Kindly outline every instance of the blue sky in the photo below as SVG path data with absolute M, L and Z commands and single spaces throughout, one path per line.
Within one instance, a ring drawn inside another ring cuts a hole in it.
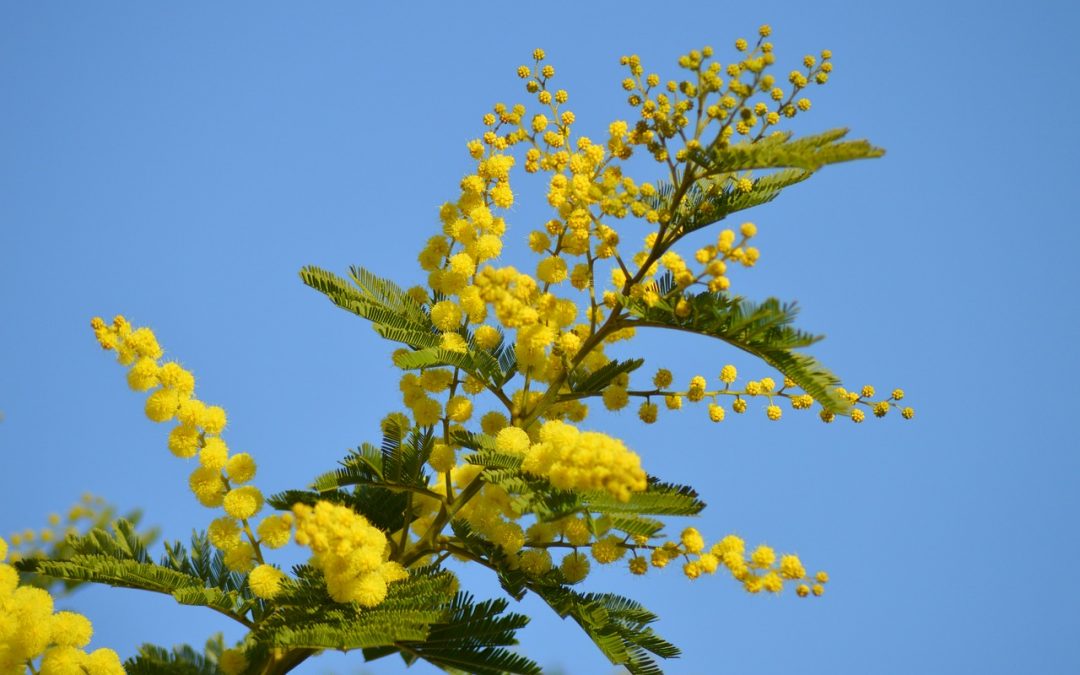
M 526 100 L 513 71 L 537 45 L 546 48 L 584 132 L 598 137 L 611 119 L 627 117 L 617 57 L 638 52 L 649 69 L 673 75 L 678 54 L 709 43 L 728 56 L 734 39 L 771 22 L 780 64 L 794 66 L 804 54 L 832 48 L 836 69 L 799 131 L 845 126 L 889 150 L 882 160 L 832 167 L 756 212 L 763 261 L 733 281 L 747 297 L 799 299 L 802 327 L 829 335 L 812 352 L 852 384 L 906 389 L 917 420 L 830 425 L 790 413 L 777 425 L 751 414 L 713 427 L 698 409 L 644 429 L 629 413 L 591 418 L 639 451 L 651 473 L 697 486 L 710 507 L 695 524 L 712 539 L 732 532 L 794 552 L 833 575 L 827 596 L 817 601 L 749 596 L 720 576 L 690 583 L 674 570 L 637 579 L 620 569 L 591 577 L 589 588 L 631 594 L 662 615 L 659 631 L 685 650 L 671 673 L 954 673 L 1075 672 L 1078 590 L 1067 567 L 1080 553 L 1076 530 L 1080 469 L 1070 408 L 1078 375 L 1075 254 L 1080 248 L 1072 203 L 1079 136 L 1067 128 L 1077 103 L 1072 3 L 929 2 L 871 3 L 686 3 L 668 15 L 654 3 L 579 3 L 571 8 L 434 2 L 379 7 L 371 3 L 4 3 L 0 8 L 0 304 L 6 317 L 0 332 L 0 534 L 33 526 L 89 489 L 126 508 L 138 506 L 172 538 L 186 536 L 212 516 L 189 496 L 185 469 L 165 451 L 166 429 L 148 422 L 118 368 L 91 339 L 88 317 L 120 312 L 155 329 L 166 348 L 197 374 L 201 396 L 230 410 L 228 441 L 260 461 L 259 484 L 267 493 L 291 487 L 331 467 L 350 447 L 371 439 L 397 388 L 389 350 L 366 325 L 302 286 L 295 272 L 306 263 L 340 271 L 355 263 L 409 284 L 419 278 L 414 255 L 436 226 L 436 210 L 470 166 L 463 147 L 493 102 Z M 214 630 L 240 635 L 207 613 L 134 592 L 90 589 L 64 601 L 93 619 L 97 644 L 130 654 L 140 642 L 197 643 Z M 575 674 L 611 670 L 575 627 L 528 600 L 535 621 L 521 635 L 524 650 L 546 666 Z M 645 334 L 638 351 L 684 378 L 734 362 L 748 375 L 768 372 L 711 341 Z M 547 217 L 537 185 L 523 181 L 507 241 L 520 260 L 526 232 Z M 348 656 L 309 661 L 297 673 L 400 672 L 400 666 Z M 465 572 L 466 583 L 481 597 L 499 593 L 489 577 Z

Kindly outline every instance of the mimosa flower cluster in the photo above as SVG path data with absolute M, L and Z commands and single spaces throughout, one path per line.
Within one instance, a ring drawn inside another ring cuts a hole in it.
M 811 109 L 805 88 L 826 83 L 832 70 L 831 52 L 806 56 L 784 85 L 766 71 L 775 61 L 769 26 L 761 27 L 756 45 L 738 40 L 739 61 L 725 65 L 712 60 L 712 48 L 692 51 L 679 59 L 689 77 L 663 84 L 657 74 L 647 74 L 636 55 L 622 58 L 631 75 L 622 83 L 638 121 L 615 120 L 602 143 L 573 133 L 576 115 L 567 107 L 571 94 L 552 85 L 556 73 L 542 49 L 533 53 L 534 64 L 516 70 L 541 109 L 530 114 L 525 105 L 496 104 L 483 118 L 485 132 L 465 147 L 476 168 L 461 179 L 459 196 L 439 209 L 442 231 L 429 239 L 417 258 L 429 284 L 412 288 L 408 294 L 427 309 L 444 349 L 462 354 L 473 348 L 494 353 L 512 343 L 519 378 L 500 384 L 460 369 L 427 368 L 404 373 L 399 384 L 407 415 L 395 413 L 386 418 L 402 428 L 431 429 L 439 436 L 428 462 L 438 474 L 429 489 L 440 498 L 416 497 L 410 529 L 420 550 L 431 545 L 448 520 L 462 520 L 524 568 L 539 572 L 553 566 L 548 547 L 566 545 L 574 548 L 560 566 L 566 579 L 584 579 L 590 562 L 576 547 L 593 546 L 603 563 L 630 550 L 650 550 L 649 559 L 658 568 L 673 555 L 697 556 L 682 545 L 641 542 L 590 532 L 579 518 L 528 525 L 513 508 L 515 496 L 499 486 L 483 484 L 481 473 L 453 439 L 473 418 L 481 393 L 491 392 L 503 407 L 480 415 L 480 426 L 502 452 L 522 456 L 522 470 L 564 490 L 602 490 L 625 502 L 648 485 L 640 457 L 615 438 L 576 426 L 588 418 L 590 398 L 597 397 L 606 409 L 617 412 L 639 398 L 638 417 L 647 424 L 658 420 L 660 408 L 679 410 L 685 403 L 703 403 L 712 422 L 747 412 L 756 401 L 769 421 L 781 420 L 785 398 L 792 410 L 809 410 L 816 402 L 787 377 L 765 377 L 737 386 L 735 366 L 725 365 L 713 383 L 696 374 L 684 389 L 673 387 L 673 374 L 661 368 L 648 388 L 632 388 L 629 374 L 621 374 L 600 392 L 582 395 L 571 390 L 569 372 L 583 377 L 611 363 L 604 346 L 634 337 L 635 328 L 626 321 L 628 303 L 639 301 L 650 307 L 672 301 L 676 316 L 689 316 L 690 304 L 675 294 L 697 287 L 719 295 L 729 291 L 731 266 L 753 267 L 762 255 L 752 243 L 759 229 L 752 221 L 720 230 L 714 240 L 684 255 L 673 248 L 687 234 L 669 225 L 673 211 L 656 210 L 658 187 L 628 176 L 621 163 L 642 149 L 670 171 L 672 184 L 691 177 L 698 170 L 692 160 L 713 132 L 716 147 L 755 142 L 777 132 L 782 122 Z M 504 214 L 516 202 L 510 179 L 514 169 L 522 166 L 527 173 L 549 173 L 547 200 L 555 216 L 526 235 L 528 246 L 539 258 L 532 273 L 498 263 L 509 227 Z M 862 422 L 868 410 L 880 418 L 895 408 L 910 420 L 914 410 L 899 407 L 900 389 L 881 400 L 866 386 L 854 395 L 840 394 L 852 404 L 851 420 Z M 801 577 L 748 564 L 741 567 L 728 555 L 733 575 L 753 593 L 758 576 L 768 592 Z M 687 561 L 686 574 L 693 577 L 727 565 L 724 557 L 709 552 Z M 618 221 L 634 218 L 654 227 L 633 246 L 618 232 Z M 756 185 L 750 173 L 729 174 L 716 189 L 750 194 Z M 451 519 L 438 516 L 463 491 L 468 499 L 454 506 Z M 661 295 L 660 274 L 669 274 L 674 290 Z M 641 573 L 643 558 L 633 555 L 630 568 Z M 836 415 L 822 406 L 820 419 L 830 422 Z
M 665 409 L 674 411 L 682 408 L 685 402 L 707 404 L 706 408 L 709 419 L 717 423 L 726 419 L 728 409 L 724 403 L 727 398 L 732 412 L 742 414 L 748 412 L 750 403 L 756 399 L 763 401 L 765 417 L 771 421 L 781 420 L 784 410 L 780 404 L 786 399 L 790 408 L 797 411 L 810 409 L 814 403 L 813 397 L 798 390 L 796 383 L 789 378 L 783 378 L 780 385 L 771 377 L 746 381 L 741 388 L 734 386 L 738 376 L 735 366 L 728 364 L 721 368 L 717 378 L 721 386 L 710 388 L 708 379 L 701 375 L 694 375 L 684 389 L 672 389 L 673 375 L 668 369 L 659 369 L 652 379 L 653 389 L 631 390 L 615 385 L 604 392 L 604 401 L 609 409 L 616 410 L 625 407 L 630 397 L 644 398 L 638 409 L 638 418 L 648 425 L 657 422 L 660 406 L 652 400 L 662 401 Z M 905 397 L 902 389 L 894 389 L 886 398 L 877 397 L 875 387 L 867 385 L 856 391 L 849 391 L 840 386 L 836 390 L 837 394 L 854 406 L 849 417 L 853 423 L 862 423 L 866 418 L 866 410 L 879 418 L 885 417 L 891 410 L 897 410 L 903 419 L 913 419 L 915 409 L 897 404 Z M 822 408 L 818 417 L 824 422 L 829 423 L 835 420 L 836 414 Z M 618 401 L 619 405 L 608 404 L 611 400 Z
M 824 595 L 828 573 L 810 573 L 799 556 L 731 534 L 711 543 L 693 526 L 669 536 L 660 517 L 697 515 L 706 505 L 695 489 L 646 474 L 645 458 L 612 435 L 588 428 L 591 410 L 633 410 L 646 425 L 657 422 L 662 412 L 698 405 L 715 424 L 752 410 L 774 423 L 793 411 L 818 409 L 819 419 L 915 416 L 900 388 L 882 395 L 870 384 L 851 392 L 801 349 L 819 339 L 793 327 L 794 307 L 772 298 L 757 304 L 732 293 L 738 271 L 755 267 L 762 258 L 755 222 L 704 231 L 737 212 L 765 203 L 827 164 L 878 156 L 884 151 L 835 131 L 797 139 L 782 126 L 812 108 L 806 90 L 830 80 L 832 52 L 806 55 L 798 68 L 778 78 L 770 26 L 761 26 L 755 43 L 739 38 L 734 60 L 722 63 L 707 46 L 680 56 L 681 77 L 665 80 L 632 54 L 621 58 L 630 117 L 613 120 L 593 138 L 579 133 L 569 91 L 555 85 L 556 71 L 541 48 L 516 70 L 533 105 L 496 103 L 482 117 L 482 131 L 465 145 L 468 168 L 438 212 L 439 227 L 416 256 L 423 283 L 406 289 L 367 270 L 353 268 L 354 288 L 335 274 L 311 266 L 301 271 L 303 280 L 395 342 L 401 406 L 382 418 L 382 446 L 365 443 L 335 471 L 321 475 L 307 491 L 291 490 L 269 498 L 283 512 L 265 516 L 253 458 L 226 445 L 226 410 L 199 400 L 194 374 L 166 356 L 153 331 L 120 317 L 90 322 L 100 345 L 115 353 L 133 390 L 146 393 L 145 414 L 155 423 L 170 423 L 169 451 L 195 463 L 187 484 L 200 505 L 217 510 L 205 533 L 194 538 L 191 560 L 205 559 L 206 540 L 218 550 L 214 558 L 246 580 L 246 591 L 217 565 L 174 595 L 200 603 L 207 581 L 228 594 L 211 606 L 251 629 L 243 644 L 221 653 L 216 666 L 224 673 L 285 672 L 324 647 L 363 647 L 368 658 L 395 651 L 457 670 L 503 659 L 521 673 L 540 669 L 494 645 L 513 645 L 511 625 L 458 592 L 443 563 L 455 560 L 489 567 L 514 597 L 533 592 L 590 630 L 612 662 L 652 673 L 647 651 L 664 657 L 675 650 L 643 625 L 633 628 L 602 609 L 626 599 L 570 592 L 598 566 L 616 565 L 636 577 L 675 567 L 689 580 L 720 573 L 753 594 Z M 84 653 L 90 624 L 77 615 L 53 614 L 50 596 L 24 592 L 0 565 L 0 617 L 0 667 L 44 673 L 111 673 L 114 657 Z M 734 365 L 705 367 L 686 378 L 616 353 L 640 330 L 673 329 L 729 343 L 781 372 L 742 382 Z M 519 199 L 511 182 L 515 170 L 539 175 L 551 216 L 518 232 L 506 219 Z M 295 541 L 312 553 L 297 582 L 264 558 L 264 550 L 286 546 L 295 534 Z M 507 236 L 525 243 L 536 258 L 512 267 L 502 258 Z M 450 646 L 472 630 L 501 635 L 477 657 L 476 644 Z M 644 181 L 628 171 L 633 157 L 647 155 L 661 175 Z M 55 537 L 50 530 L 19 533 L 16 543 Z M 313 570 L 325 581 L 326 595 L 305 585 Z M 434 650 L 420 638 L 429 634 L 440 643 Z
M 255 476 L 256 464 L 249 453 L 232 453 L 221 435 L 227 423 L 227 415 L 222 407 L 206 404 L 195 396 L 195 377 L 174 360 L 161 363 L 164 352 L 152 330 L 145 327 L 135 328 L 122 316 L 117 316 L 110 325 L 96 316 L 90 323 L 102 348 L 116 351 L 120 363 L 129 366 L 127 382 L 134 391 L 150 391 L 145 407 L 147 417 L 155 422 L 177 421 L 168 438 L 168 448 L 177 458 L 188 459 L 198 456 L 198 465 L 190 474 L 188 484 L 198 502 L 209 508 L 222 508 L 226 515 L 213 520 L 209 529 L 210 541 L 225 553 L 225 563 L 234 571 L 248 573 L 264 563 L 260 546 L 279 548 L 289 542 L 292 517 L 273 515 L 263 520 L 257 528 L 258 538 L 250 522 L 262 509 L 264 498 L 260 490 L 249 483 Z M 256 578 L 264 580 L 271 573 L 264 567 Z M 264 595 L 270 585 L 255 583 Z
M 82 615 L 67 611 L 54 611 L 53 597 L 46 591 L 38 588 L 19 585 L 19 575 L 15 568 L 4 562 L 8 555 L 8 543 L 0 537 L 0 673 L 23 674 L 29 671 L 41 675 L 122 675 L 125 671 L 117 653 L 109 648 L 100 648 L 88 653 L 85 649 L 90 642 L 93 632 L 91 622 Z
M 390 550 L 384 533 L 370 524 L 365 518 L 346 506 L 321 501 L 312 506 L 301 504 L 294 505 L 293 510 L 296 517 L 296 543 L 309 547 L 313 553 L 311 564 L 323 571 L 330 596 L 338 603 L 355 602 L 364 607 L 374 607 L 384 600 L 388 591 L 388 584 L 407 578 L 409 573 L 397 562 L 389 561 Z

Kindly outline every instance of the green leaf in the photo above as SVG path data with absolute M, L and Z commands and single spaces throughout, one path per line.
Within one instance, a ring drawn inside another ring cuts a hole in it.
M 610 517 L 610 524 L 613 529 L 623 532 L 629 535 L 639 535 L 650 537 L 661 531 L 664 527 L 664 523 L 658 520 L 635 514 L 619 514 Z
M 571 391 L 575 394 L 586 395 L 599 393 L 621 375 L 635 371 L 644 364 L 644 359 L 638 358 L 622 361 L 612 360 L 593 372 L 585 374 L 579 374 L 577 370 L 571 372 L 569 384 Z
M 418 349 L 435 346 L 441 341 L 423 307 L 416 302 L 392 282 L 379 278 L 363 269 L 353 268 L 354 285 L 334 274 L 313 266 L 303 267 L 299 275 L 304 283 L 326 295 L 334 304 L 371 321 L 376 331 L 385 338 L 403 343 Z
M 707 175 L 771 168 L 793 168 L 814 172 L 827 165 L 860 159 L 883 157 L 885 151 L 864 140 L 845 141 L 841 140 L 849 133 L 847 129 L 840 128 L 792 140 L 789 132 L 752 143 L 748 142 L 722 146 L 716 145 L 689 153 L 689 159 L 706 170 Z
M 430 347 L 409 352 L 402 352 L 394 356 L 394 363 L 400 368 L 408 370 L 444 366 L 457 367 L 486 381 L 499 382 L 505 375 L 497 359 L 491 354 L 476 347 L 474 343 L 469 342 L 468 350 L 464 353 L 447 350 L 440 347 Z
M 128 675 L 221 675 L 217 665 L 217 654 L 199 653 L 188 645 L 175 646 L 170 650 L 151 644 L 143 644 L 136 655 L 125 662 L 124 667 Z M 216 637 L 220 640 L 220 634 Z
M 625 299 L 626 307 L 634 318 L 627 321 L 627 325 L 676 329 L 722 340 L 761 359 L 792 380 L 826 409 L 839 414 L 848 414 L 851 404 L 834 391 L 840 380 L 811 356 L 792 351 L 815 343 L 822 338 L 792 327 L 797 311 L 795 303 L 784 304 L 772 297 L 759 304 L 725 294 L 704 292 L 685 296 L 692 310 L 685 316 L 676 315 L 671 300 L 650 307 L 640 300 Z M 666 296 L 673 292 L 670 274 L 659 281 L 660 292 Z
M 753 188 L 749 193 L 736 190 L 731 182 L 725 178 L 703 178 L 694 183 L 682 198 L 678 207 L 670 209 L 672 215 L 671 226 L 681 236 L 720 221 L 733 213 L 773 201 L 784 188 L 809 178 L 813 172 L 800 169 L 784 169 L 753 179 Z M 658 186 L 659 193 L 648 200 L 653 209 L 666 210 L 670 208 L 670 199 L 674 191 L 672 186 L 665 182 Z
M 295 569 L 297 579 L 287 584 L 275 599 L 273 613 L 252 631 L 252 639 L 266 646 L 319 649 L 328 648 L 345 650 L 392 647 L 401 642 L 426 640 L 431 625 L 446 620 L 450 615 L 456 581 L 451 574 L 427 569 L 416 571 L 407 579 L 390 584 L 386 599 L 374 608 L 363 608 L 354 603 L 336 603 L 328 595 L 321 575 L 306 565 Z
M 542 673 L 539 666 L 527 658 L 502 648 L 517 644 L 516 632 L 530 621 L 526 616 L 518 614 L 504 614 L 508 603 L 502 599 L 475 603 L 470 595 L 461 593 L 455 597 L 448 620 L 432 626 L 427 639 L 420 643 L 401 645 L 410 652 L 444 669 L 454 669 L 477 675 L 500 675 L 507 673 L 530 675 Z
M 676 647 L 658 636 L 648 625 L 656 621 L 657 617 L 633 600 L 612 594 L 579 594 L 567 588 L 544 586 L 531 588 L 547 602 L 560 616 L 573 618 L 582 628 L 613 664 L 625 666 L 633 675 L 655 675 L 663 672 L 650 654 L 664 658 L 677 658 L 680 653 Z
M 696 491 L 688 486 L 664 483 L 653 477 L 649 477 L 646 491 L 632 493 L 628 501 L 622 502 L 609 493 L 602 491 L 590 492 L 581 499 L 587 509 L 601 514 L 668 515 L 684 516 L 698 514 L 706 505 L 699 499 Z

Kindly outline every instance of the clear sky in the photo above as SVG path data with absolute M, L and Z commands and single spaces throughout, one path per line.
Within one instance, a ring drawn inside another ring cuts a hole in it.
M 89 489 L 127 508 L 138 506 L 171 537 L 185 537 L 213 516 L 190 497 L 184 468 L 165 450 L 166 429 L 142 417 L 142 396 L 126 390 L 122 371 L 93 341 L 87 319 L 119 312 L 155 329 L 167 350 L 197 374 L 201 396 L 230 410 L 229 443 L 260 461 L 259 485 L 269 493 L 304 483 L 363 441 L 377 441 L 377 422 L 398 394 L 388 348 L 365 324 L 301 285 L 296 272 L 305 263 L 340 271 L 356 263 L 409 284 L 420 278 L 414 254 L 437 225 L 436 211 L 470 166 L 464 146 L 493 102 L 527 100 L 513 71 L 537 45 L 546 48 L 584 132 L 599 137 L 610 120 L 627 116 L 617 57 L 639 52 L 648 69 L 674 75 L 677 55 L 708 43 L 730 58 L 733 40 L 771 22 L 782 73 L 822 47 L 834 50 L 835 72 L 798 128 L 804 132 L 846 125 L 889 151 L 882 160 L 832 167 L 755 213 L 763 256 L 758 268 L 733 276 L 740 293 L 800 300 L 803 327 L 829 336 L 812 351 L 853 386 L 904 387 L 918 417 L 825 426 L 810 413 L 771 424 L 759 413 L 711 425 L 702 410 L 689 410 L 644 429 L 630 413 L 590 418 L 640 452 L 650 473 L 697 486 L 710 507 L 695 524 L 711 539 L 731 532 L 793 552 L 833 575 L 827 595 L 818 601 L 750 596 L 722 576 L 690 582 L 674 570 L 633 579 L 622 567 L 589 579 L 587 588 L 631 594 L 663 616 L 658 630 L 685 650 L 669 673 L 1060 673 L 1080 671 L 1076 614 L 1080 593 L 1069 566 L 1079 557 L 1080 461 L 1071 409 L 1078 377 L 1076 163 L 1080 135 L 1065 127 L 1078 106 L 1073 2 L 851 2 L 693 3 L 581 2 L 570 5 L 466 3 L 80 3 L 7 1 L 0 5 L 0 439 L 0 534 L 36 525 Z M 199 644 L 213 630 L 240 635 L 209 613 L 136 592 L 91 589 L 63 601 L 93 619 L 97 644 L 130 655 L 140 642 Z M 523 649 L 547 667 L 577 675 L 611 671 L 579 631 L 531 600 L 521 608 L 537 618 L 522 634 Z M 749 376 L 769 374 L 715 342 L 660 334 L 639 341 L 651 367 L 668 366 L 684 379 L 732 360 Z M 521 182 L 507 242 L 520 260 L 526 232 L 547 217 L 537 185 Z M 401 665 L 349 656 L 310 661 L 300 673 L 399 672 Z M 464 577 L 480 597 L 499 593 L 489 576 Z

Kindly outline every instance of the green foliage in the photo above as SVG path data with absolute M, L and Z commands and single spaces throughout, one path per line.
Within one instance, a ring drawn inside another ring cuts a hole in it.
M 85 581 L 69 579 L 60 579 L 33 572 L 26 572 L 21 575 L 20 584 L 38 587 L 47 590 L 57 598 L 71 593 L 83 585 Z M 132 529 L 138 531 L 136 535 L 142 547 L 151 546 L 161 534 L 158 527 L 140 527 L 143 516 L 142 510 L 134 509 L 120 517 L 132 525 Z M 75 553 L 65 537 L 54 541 L 49 547 L 33 552 L 28 557 L 41 557 L 53 560 L 67 560 Z M 84 510 L 89 521 L 88 530 L 104 528 L 117 519 L 117 508 L 102 501 L 101 511 Z
M 211 553 L 205 535 L 197 534 L 193 537 L 192 556 L 188 557 L 180 544 L 166 544 L 167 553 L 161 564 L 153 563 L 139 535 L 129 521 L 119 520 L 112 523 L 112 534 L 102 529 L 95 529 L 82 537 L 69 537 L 68 542 L 74 553 L 68 560 L 26 559 L 18 563 L 19 569 L 38 573 L 65 580 L 100 583 L 116 587 L 133 588 L 172 595 L 181 604 L 205 606 L 240 620 L 254 602 L 244 585 L 244 577 L 225 569 L 220 551 Z
M 798 311 L 794 303 L 782 303 L 774 297 L 758 303 L 720 293 L 685 294 L 678 291 L 667 274 L 658 283 L 662 300 L 651 308 L 642 300 L 626 299 L 626 307 L 633 317 L 625 322 L 630 326 L 675 329 L 721 340 L 761 359 L 788 377 L 830 411 L 846 415 L 851 404 L 834 391 L 839 379 L 812 357 L 793 350 L 811 345 L 823 338 L 792 327 Z M 684 317 L 676 313 L 677 302 L 684 299 L 690 304 L 690 310 Z
M 127 660 L 124 665 L 128 675 L 221 675 L 217 664 L 224 647 L 220 632 L 207 641 L 202 654 L 188 645 L 176 645 L 170 650 L 151 644 L 142 645 L 135 656 Z
M 873 146 L 866 140 L 843 140 L 849 129 L 839 128 L 816 134 L 802 137 L 792 140 L 792 132 L 779 132 L 752 143 L 714 144 L 704 149 L 690 152 L 690 159 L 705 170 L 704 176 L 708 176 L 760 169 L 793 168 L 813 172 L 827 165 L 861 159 L 876 158 L 884 156 L 884 150 Z
M 641 367 L 644 363 L 644 359 L 637 358 L 621 361 L 613 360 L 591 373 L 581 373 L 576 369 L 571 372 L 568 383 L 571 390 L 575 395 L 582 396 L 596 395 L 613 382 L 621 375 L 630 373 Z M 575 398 L 573 396 L 564 396 L 563 399 Z
M 311 567 L 302 566 L 295 569 L 297 579 L 285 585 L 281 594 L 275 598 L 275 609 L 250 634 L 254 642 L 270 647 L 344 650 L 377 647 L 390 647 L 400 641 L 425 639 L 431 624 L 447 619 L 456 581 L 449 573 L 423 569 L 413 573 L 410 578 L 391 585 L 387 599 L 376 608 L 364 608 L 352 603 L 335 603 L 328 595 L 321 575 Z
M 676 658 L 680 653 L 676 647 L 658 636 L 648 625 L 656 621 L 658 617 L 633 600 L 613 594 L 579 594 L 569 589 L 556 586 L 540 586 L 533 589 L 562 617 L 571 617 L 589 636 L 613 664 L 624 666 L 632 675 L 653 675 L 663 672 L 650 654 L 664 658 Z
M 484 140 L 468 144 L 477 172 L 463 180 L 461 198 L 440 210 L 444 234 L 431 239 L 419 258 L 431 287 L 407 290 L 362 268 L 352 266 L 348 280 L 312 265 L 301 270 L 301 280 L 334 304 L 371 322 L 378 336 L 405 346 L 392 355 L 398 369 L 422 373 L 402 381 L 403 400 L 414 416 L 394 413 L 383 420 L 380 444 L 363 443 L 306 489 L 285 490 L 265 500 L 279 511 L 327 501 L 347 508 L 296 509 L 298 540 L 313 550 L 312 558 L 279 581 L 265 565 L 250 576 L 230 570 L 205 533 L 194 532 L 189 545 L 167 541 L 161 562 L 153 562 L 133 521 L 121 520 L 66 540 L 62 554 L 22 560 L 19 570 L 72 584 L 92 582 L 169 594 L 180 604 L 210 607 L 248 628 L 240 648 L 249 665 L 245 675 L 279 675 L 325 649 L 358 650 L 367 661 L 398 654 L 408 665 L 422 659 L 449 672 L 488 675 L 541 673 L 539 665 L 511 650 L 528 617 L 507 611 L 506 599 L 476 601 L 442 565 L 451 555 L 490 569 L 510 598 L 537 594 L 561 617 L 573 619 L 612 663 L 642 675 L 661 673 L 657 659 L 676 658 L 680 651 L 654 632 L 655 615 L 629 597 L 573 590 L 586 571 L 578 556 L 589 546 L 598 563 L 610 563 L 632 549 L 631 571 L 639 575 L 649 554 L 657 567 L 682 556 L 691 579 L 725 565 L 741 580 L 736 561 L 704 552 L 704 538 L 692 531 L 665 542 L 663 518 L 694 516 L 706 506 L 694 489 L 645 474 L 637 457 L 612 437 L 577 434 L 550 421 L 583 420 L 588 410 L 577 401 L 601 396 L 610 409 L 622 408 L 629 397 L 683 396 L 696 403 L 707 395 L 698 383 L 687 392 L 630 389 L 628 382 L 644 358 L 612 359 L 603 348 L 643 327 L 675 330 L 718 339 L 776 368 L 831 413 L 847 414 L 853 404 L 836 393 L 837 377 L 803 351 L 822 338 L 795 327 L 797 305 L 770 298 L 758 303 L 727 293 L 693 292 L 694 287 L 727 288 L 726 263 L 756 261 L 758 251 L 740 248 L 756 231 L 747 225 L 737 249 L 727 239 L 695 255 L 700 274 L 668 252 L 687 235 L 766 202 L 830 164 L 881 156 L 882 151 L 840 129 L 801 138 L 773 131 L 782 119 L 809 109 L 808 100 L 793 101 L 805 84 L 826 82 L 832 67 L 809 57 L 787 103 L 762 75 L 770 50 L 759 41 L 718 92 L 718 61 L 703 69 L 697 50 L 680 60 L 699 80 L 670 86 L 671 98 L 650 93 L 657 84 L 632 57 L 624 60 L 633 75 L 622 84 L 642 114 L 637 124 L 613 123 L 607 147 L 569 136 L 574 116 L 564 113 L 553 128 L 543 116 L 532 117 L 532 131 L 499 136 L 494 129 L 528 118 L 516 107 L 491 114 Z M 528 145 L 525 170 L 553 172 L 549 197 L 558 217 L 530 237 L 530 247 L 542 257 L 535 278 L 512 269 L 476 269 L 500 253 L 505 223 L 490 211 L 514 203 L 505 175 L 514 162 L 502 152 L 518 142 Z M 217 675 L 242 653 L 227 651 L 219 635 L 203 648 L 143 646 L 127 665 L 130 673 Z M 161 352 L 153 337 L 118 318 L 110 329 L 100 318 L 91 322 L 102 346 L 141 354 L 139 369 Z M 490 432 L 509 421 L 512 454 L 489 434 L 464 428 L 473 415 L 472 401 L 451 398 L 486 391 L 504 407 L 479 425 Z M 631 214 L 654 226 L 644 251 L 630 258 L 613 224 Z M 670 170 L 666 179 L 644 184 L 624 174 L 619 162 L 644 151 Z M 147 409 L 153 420 L 177 413 L 172 384 L 150 367 L 150 384 L 163 386 Z M 523 67 L 529 93 L 552 99 L 546 83 L 553 76 L 538 49 L 536 71 Z M 235 518 L 256 563 L 264 563 L 259 536 L 271 535 L 245 518 Z M 617 264 L 625 279 L 619 294 L 597 283 L 597 265 Z M 230 490 L 238 475 L 228 464 L 222 477 L 204 456 L 204 472 Z M 179 435 L 206 450 L 209 424 Z M 777 591 L 784 581 L 771 566 L 753 568 Z M 570 285 L 579 292 L 589 315 L 565 304 Z M 561 566 L 548 566 L 551 551 L 574 550 Z M 529 351 L 528 367 L 519 372 L 515 343 Z M 871 403 L 854 394 L 855 405 L 889 406 L 902 395 Z M 748 385 L 746 391 L 712 391 L 708 397 L 756 395 Z M 656 262 L 672 270 L 654 281 Z M 710 125 L 719 126 L 713 141 L 701 136 Z M 653 404 L 642 409 L 642 420 L 655 419 Z M 801 394 L 791 402 L 803 409 L 811 403 Z M 224 498 L 231 519 L 239 511 Z M 765 92 L 769 103 L 749 100 Z M 437 305 L 441 329 L 431 320 Z
M 448 671 L 484 675 L 520 674 L 531 675 L 542 673 L 540 667 L 529 659 L 503 648 L 517 644 L 515 633 L 528 623 L 528 618 L 519 614 L 504 614 L 508 604 L 505 600 L 500 599 L 476 603 L 468 593 L 458 593 L 449 607 L 449 615 L 445 621 L 432 625 L 424 641 L 400 643 L 395 650 L 365 650 L 365 656 L 369 661 L 397 650 L 408 664 L 423 659 Z

